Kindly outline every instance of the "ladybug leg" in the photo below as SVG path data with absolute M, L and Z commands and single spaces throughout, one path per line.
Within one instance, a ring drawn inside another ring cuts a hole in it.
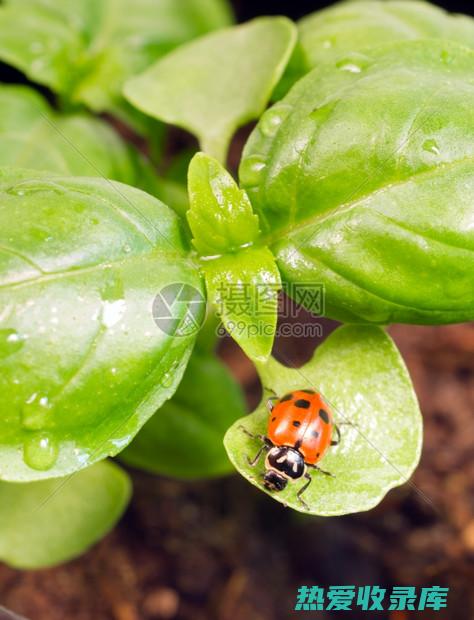
M 337 423 L 339 424 L 334 424 L 334 428 L 337 434 L 337 436 L 336 440 L 332 440 L 330 445 L 332 446 L 336 446 L 340 443 L 341 439 L 341 437 L 340 426 L 347 425 L 352 426 L 356 426 L 358 425 L 354 423 L 349 421 L 346 421 L 342 422 Z
M 317 465 L 315 464 L 307 464 L 307 466 L 317 470 L 318 471 L 323 474 L 331 477 L 335 478 L 335 476 L 334 474 L 323 469 Z
M 311 484 L 312 480 L 311 476 L 306 472 L 304 475 L 304 477 L 307 481 L 300 489 L 297 493 L 297 497 L 300 502 L 303 506 L 304 508 L 308 510 L 309 508 L 308 504 L 303 500 L 301 496 L 306 490 L 310 484 Z
M 259 434 L 254 434 L 248 431 L 244 426 L 240 425 L 239 424 L 239 428 L 248 436 L 254 439 L 258 439 L 266 444 L 268 444 L 269 441 L 267 437 L 263 435 Z
M 265 442 L 259 449 L 257 453 L 253 459 L 250 459 L 247 455 L 247 461 L 250 466 L 255 466 L 259 460 L 262 454 L 266 451 L 268 451 L 269 447 Z
M 337 434 L 337 436 L 336 440 L 332 440 L 330 445 L 332 446 L 336 446 L 340 443 L 341 439 L 341 434 L 339 426 L 335 424 L 334 427 L 335 430 Z
M 245 434 L 253 439 L 257 439 L 262 441 L 262 445 L 253 459 L 250 459 L 247 455 L 247 461 L 250 466 L 255 466 L 261 456 L 263 452 L 268 451 L 272 447 L 272 443 L 266 436 L 259 434 L 256 435 L 251 433 L 244 427 L 241 424 L 239 427 Z

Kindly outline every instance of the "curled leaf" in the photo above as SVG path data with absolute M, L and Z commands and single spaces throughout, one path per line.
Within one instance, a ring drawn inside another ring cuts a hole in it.
M 282 396 L 292 390 L 308 388 L 319 391 L 331 406 L 338 424 L 351 423 L 341 427 L 342 438 L 339 445 L 330 449 L 321 462 L 322 467 L 333 474 L 334 478 L 309 469 L 312 481 L 304 495 L 305 507 L 295 495 L 303 483 L 299 479 L 281 492 L 271 494 L 273 498 L 296 510 L 322 516 L 339 515 L 367 510 L 378 504 L 389 490 L 408 481 L 420 458 L 422 439 L 422 421 L 416 397 L 404 363 L 389 336 L 381 328 L 368 326 L 344 326 L 334 331 L 316 351 L 312 359 L 301 368 L 293 369 L 281 365 L 273 359 L 258 366 L 262 383 L 267 390 L 261 403 L 254 413 L 236 422 L 225 435 L 225 444 L 229 457 L 239 472 L 254 485 L 268 493 L 263 486 L 263 458 L 252 468 L 247 457 L 253 458 L 262 443 L 257 439 L 253 439 L 243 432 L 242 427 L 252 434 L 266 434 L 268 419 L 266 400 L 271 393 Z

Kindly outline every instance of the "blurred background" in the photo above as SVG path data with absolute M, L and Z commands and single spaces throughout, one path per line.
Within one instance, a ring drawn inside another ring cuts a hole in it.
M 425 443 L 420 465 L 411 485 L 391 491 L 377 508 L 367 513 L 337 518 L 310 518 L 293 512 L 274 502 L 236 475 L 222 480 L 185 483 L 133 471 L 135 493 L 130 507 L 117 529 L 81 558 L 58 568 L 34 572 L 19 572 L 0 565 L 0 602 L 33 620 L 142 620 L 163 619 L 200 620 L 284 620 L 298 615 L 292 611 L 299 585 L 373 584 L 388 588 L 393 585 L 450 586 L 449 609 L 439 612 L 421 612 L 345 613 L 353 619 L 405 620 L 409 617 L 450 620 L 468 620 L 474 617 L 474 324 L 443 327 L 393 326 L 390 331 L 401 351 L 413 379 L 425 419 Z M 235 10 L 240 22 L 260 14 L 285 14 L 295 19 L 330 3 L 311 0 L 234 0 Z M 250 411 L 260 399 L 261 389 L 253 367 L 230 339 L 221 341 L 220 354 L 245 389 Z M 277 341 L 274 354 L 291 358 L 298 366 L 308 360 L 317 342 L 286 339 Z M 473 1 L 436 2 L 449 10 L 473 14 Z M 301 613 L 301 617 L 324 619 L 339 616 L 325 612 Z M 231 158 L 236 161 L 246 132 L 241 132 L 236 140 Z M 325 338 L 337 324 L 332 321 L 320 321 Z

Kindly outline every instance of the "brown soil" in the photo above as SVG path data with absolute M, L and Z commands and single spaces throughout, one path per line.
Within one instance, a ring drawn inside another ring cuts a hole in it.
M 302 517 L 272 501 L 237 476 L 212 482 L 182 483 L 134 472 L 135 493 L 131 507 L 116 530 L 81 558 L 62 567 L 36 572 L 21 572 L 0 566 L 0 603 L 32 620 L 136 620 L 161 619 L 206 620 L 281 620 L 292 617 L 297 585 L 306 584 L 448 585 L 451 589 L 448 611 L 427 613 L 413 612 L 405 617 L 463 620 L 474 617 L 474 434 L 471 427 L 474 408 L 474 324 L 436 328 L 395 326 L 391 330 L 411 371 L 425 418 L 425 445 L 422 460 L 413 481 L 426 498 L 411 485 L 391 492 L 376 510 L 358 515 L 330 519 Z M 259 387 L 252 367 L 228 340 L 222 345 L 222 354 L 246 388 L 252 405 L 258 399 Z M 296 347 L 296 342 L 287 341 L 278 346 L 299 363 L 308 357 L 311 346 Z M 299 617 L 330 618 L 323 611 Z M 405 620 L 404 615 L 392 616 L 389 620 Z M 324 324 L 326 333 L 333 327 L 328 321 Z

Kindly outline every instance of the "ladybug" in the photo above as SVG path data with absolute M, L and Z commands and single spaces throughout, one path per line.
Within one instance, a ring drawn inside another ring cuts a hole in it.
M 321 395 L 313 390 L 301 389 L 288 393 L 281 398 L 275 397 L 270 398 L 267 404 L 269 415 L 267 435 L 254 435 L 242 428 L 247 435 L 261 440 L 263 444 L 253 459 L 247 459 L 250 465 L 255 466 L 263 453 L 266 453 L 264 483 L 266 489 L 277 492 L 282 491 L 289 481 L 294 482 L 302 478 L 306 481 L 297 493 L 297 497 L 304 507 L 309 508 L 301 497 L 311 483 L 312 479 L 307 470 L 311 468 L 333 477 L 331 473 L 320 468 L 317 463 L 323 458 L 329 447 L 337 445 L 340 441 L 340 430 L 334 422 L 332 411 Z M 336 438 L 332 439 L 335 431 Z

